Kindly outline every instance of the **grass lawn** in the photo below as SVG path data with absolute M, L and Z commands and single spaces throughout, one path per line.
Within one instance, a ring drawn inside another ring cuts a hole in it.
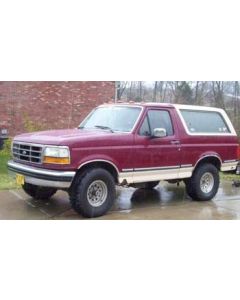
M 14 179 L 9 176 L 8 174 L 7 165 L 6 166 L 8 159 L 9 161 L 10 157 L 9 155 L 0 153 L 0 190 L 8 189 L 12 189 L 17 188 L 17 186 Z
M 224 180 L 232 181 L 233 180 L 238 180 L 239 182 L 240 178 L 240 175 L 233 174 L 229 173 L 221 173 L 220 176 L 221 179 Z

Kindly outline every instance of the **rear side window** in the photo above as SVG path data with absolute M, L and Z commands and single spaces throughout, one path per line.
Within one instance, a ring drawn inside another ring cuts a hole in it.
M 230 131 L 225 121 L 220 113 L 216 112 L 204 111 L 182 110 L 180 110 L 180 111 L 188 129 L 190 133 L 230 133 Z

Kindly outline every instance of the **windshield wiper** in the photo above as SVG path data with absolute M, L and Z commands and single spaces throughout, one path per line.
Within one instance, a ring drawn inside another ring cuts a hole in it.
M 114 132 L 110 127 L 106 126 L 98 125 L 93 126 L 96 128 L 102 129 L 105 130 L 103 129 L 111 131 L 113 134 Z

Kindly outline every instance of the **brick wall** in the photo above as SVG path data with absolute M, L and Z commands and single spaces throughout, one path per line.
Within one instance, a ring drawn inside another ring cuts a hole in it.
M 51 129 L 71 128 L 76 127 L 85 116 L 95 107 L 105 102 L 113 101 L 115 92 L 115 83 L 112 81 L 83 81 L 79 82 L 0 82 L 0 127 L 4 127 L 8 129 L 11 136 L 20 133 L 27 132 L 27 126 L 25 125 L 33 120 L 36 126 L 40 125 L 44 128 Z

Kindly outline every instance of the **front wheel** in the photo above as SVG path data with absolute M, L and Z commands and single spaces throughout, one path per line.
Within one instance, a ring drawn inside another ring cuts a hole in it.
M 83 216 L 88 218 L 102 216 L 111 208 L 116 197 L 116 192 L 114 179 L 112 175 L 106 170 L 101 168 L 95 169 L 90 169 L 81 174 L 79 174 L 70 193 L 70 201 L 73 209 L 77 212 Z
M 211 200 L 216 194 L 218 190 L 219 186 L 219 174 L 218 170 L 214 165 L 210 164 L 203 164 L 198 167 L 194 172 L 192 176 L 192 177 L 185 181 L 186 186 L 186 190 L 188 194 L 193 200 L 206 201 Z

